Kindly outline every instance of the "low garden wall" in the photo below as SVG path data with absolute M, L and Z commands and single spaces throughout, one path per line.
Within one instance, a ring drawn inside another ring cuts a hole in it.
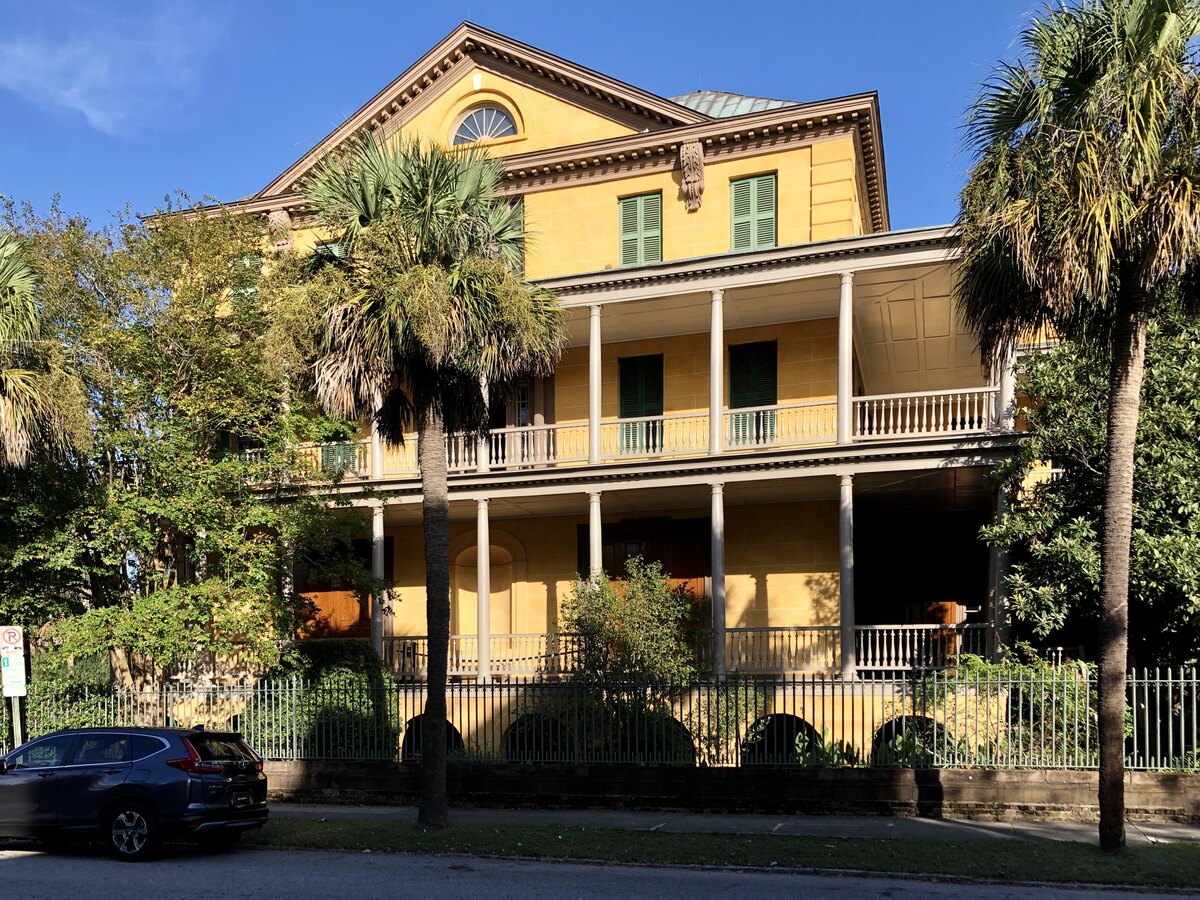
M 816 769 L 774 766 L 717 767 L 454 763 L 447 768 L 450 802 L 461 805 L 558 808 L 649 808 L 784 814 L 847 814 L 949 817 L 987 819 L 1035 818 L 1083 821 L 1096 821 L 1097 774 L 1086 770 L 891 769 Z M 403 763 L 293 760 L 266 762 L 271 795 L 277 801 L 334 803 L 401 804 L 416 802 L 419 767 Z M 1200 822 L 1200 775 L 1132 771 L 1126 775 L 1126 803 L 1130 818 L 1141 821 Z

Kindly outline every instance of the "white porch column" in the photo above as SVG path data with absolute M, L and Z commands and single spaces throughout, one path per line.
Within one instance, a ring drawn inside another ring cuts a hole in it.
M 372 506 L 372 574 L 375 579 L 382 580 L 386 577 L 385 564 L 384 505 L 382 501 L 375 501 Z M 382 657 L 383 649 L 383 607 L 385 596 L 383 591 L 377 589 L 372 598 L 371 609 L 371 638 L 372 646 Z
M 490 431 L 486 431 L 478 438 L 476 450 L 476 472 L 485 473 L 489 471 L 490 442 Z M 485 417 L 489 415 L 490 399 L 490 391 L 486 378 L 480 376 L 480 387 Z
M 724 498 L 723 483 L 714 483 L 711 487 L 711 548 L 712 592 L 713 670 L 715 675 L 722 676 L 726 673 L 725 543 Z
M 383 467 L 383 443 L 376 416 L 373 413 L 371 421 L 371 447 L 370 474 L 373 479 L 377 480 L 382 477 Z M 374 396 L 374 413 L 382 407 L 382 399 L 380 393 L 376 392 Z
M 857 670 L 855 620 L 853 513 L 853 475 L 845 474 L 840 477 L 839 527 L 839 572 L 841 673 L 844 680 L 854 680 Z
M 1000 365 L 1000 370 L 998 374 L 997 425 L 1002 431 L 1013 431 L 1015 420 L 1016 380 L 1015 371 L 1015 353 L 1010 349 L 1005 355 Z
M 477 503 L 477 621 L 478 667 L 477 680 L 482 683 L 490 681 L 490 544 L 488 499 L 479 499 Z
M 710 363 L 709 395 L 710 393 L 708 455 L 719 455 L 723 448 L 723 371 L 724 349 L 723 320 L 723 289 L 713 289 L 711 293 Z
M 595 576 L 603 570 L 603 558 L 601 500 L 601 493 L 592 491 L 589 495 L 589 576 Z
M 602 366 L 601 305 L 591 305 L 589 309 L 589 368 L 588 373 L 589 445 L 588 458 L 590 464 L 597 464 L 600 460 L 601 386 Z
M 838 320 L 837 393 L 837 444 L 848 444 L 852 441 L 853 388 L 853 272 L 842 272 L 840 278 L 839 312 Z
M 1011 643 L 1011 618 L 1009 608 L 1006 582 L 1009 566 L 1009 551 L 1007 547 L 991 547 L 989 565 L 991 605 L 990 616 L 991 631 L 988 649 L 989 655 L 994 659 L 998 659 L 1002 647 Z M 999 522 L 1008 509 L 1008 491 L 1002 487 L 997 491 L 994 521 Z

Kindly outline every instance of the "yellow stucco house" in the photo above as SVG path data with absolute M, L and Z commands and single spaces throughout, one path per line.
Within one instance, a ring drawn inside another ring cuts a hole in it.
M 315 163 L 363 129 L 451 144 L 479 141 L 504 162 L 506 193 L 522 200 L 530 238 L 525 274 L 558 294 L 569 326 L 568 348 L 553 376 L 522 382 L 497 412 L 488 440 L 448 438 L 452 521 L 452 677 L 483 679 L 551 674 L 571 643 L 559 634 L 559 611 L 577 573 L 619 570 L 631 554 L 660 559 L 673 576 L 696 583 L 712 601 L 712 670 L 756 673 L 873 671 L 936 664 L 955 651 L 990 652 L 1006 617 L 996 575 L 1003 564 L 977 540 L 978 527 L 994 517 L 997 498 L 984 473 L 1011 448 L 1014 389 L 1011 365 L 996 373 L 982 370 L 975 338 L 958 317 L 953 300 L 955 241 L 950 227 L 890 231 L 880 112 L 874 93 L 803 103 L 706 91 L 661 97 L 465 22 L 265 188 L 232 208 L 268 217 L 281 241 L 306 250 L 320 239 L 307 220 L 298 185 Z M 399 673 L 419 674 L 424 658 L 423 554 L 415 443 L 391 449 L 367 435 L 354 447 L 312 448 L 350 467 L 334 489 L 373 511 L 376 571 L 395 582 L 394 603 L 367 611 L 331 591 L 319 595 L 327 633 L 371 632 Z

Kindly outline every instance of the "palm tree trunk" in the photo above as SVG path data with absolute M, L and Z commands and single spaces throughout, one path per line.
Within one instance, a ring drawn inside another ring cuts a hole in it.
M 448 823 L 446 760 L 447 703 L 446 697 L 450 612 L 449 581 L 449 519 L 447 473 L 442 412 L 431 398 L 425 400 L 424 416 L 419 415 L 418 453 L 423 491 L 423 512 L 428 650 L 427 698 L 422 719 L 420 785 L 418 824 L 427 827 L 445 827 Z
M 1109 384 L 1110 388 L 1106 453 L 1107 472 L 1103 509 L 1100 630 L 1099 735 L 1099 837 L 1102 850 L 1118 853 L 1125 846 L 1124 739 L 1128 657 L 1128 583 L 1133 510 L 1134 457 L 1144 363 L 1149 299 L 1144 290 L 1124 290 L 1118 301 Z

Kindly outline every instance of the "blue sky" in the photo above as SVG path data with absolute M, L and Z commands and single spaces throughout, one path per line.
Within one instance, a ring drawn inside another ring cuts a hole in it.
M 441 0 L 433 3 L 306 0 L 40 0 L 34 4 L 0 0 L 0 193 L 45 208 L 53 194 L 61 194 L 63 207 L 104 224 L 127 203 L 137 212 L 149 212 L 175 189 L 228 201 L 255 193 L 465 18 L 665 97 L 703 88 L 810 101 L 873 89 L 880 94 L 893 228 L 941 224 L 954 219 L 957 193 L 970 160 L 961 149 L 960 122 L 975 89 L 1001 58 L 1013 58 L 1016 38 L 1037 0 L 787 0 L 752 3 L 687 3 L 609 2 L 598 4 Z

